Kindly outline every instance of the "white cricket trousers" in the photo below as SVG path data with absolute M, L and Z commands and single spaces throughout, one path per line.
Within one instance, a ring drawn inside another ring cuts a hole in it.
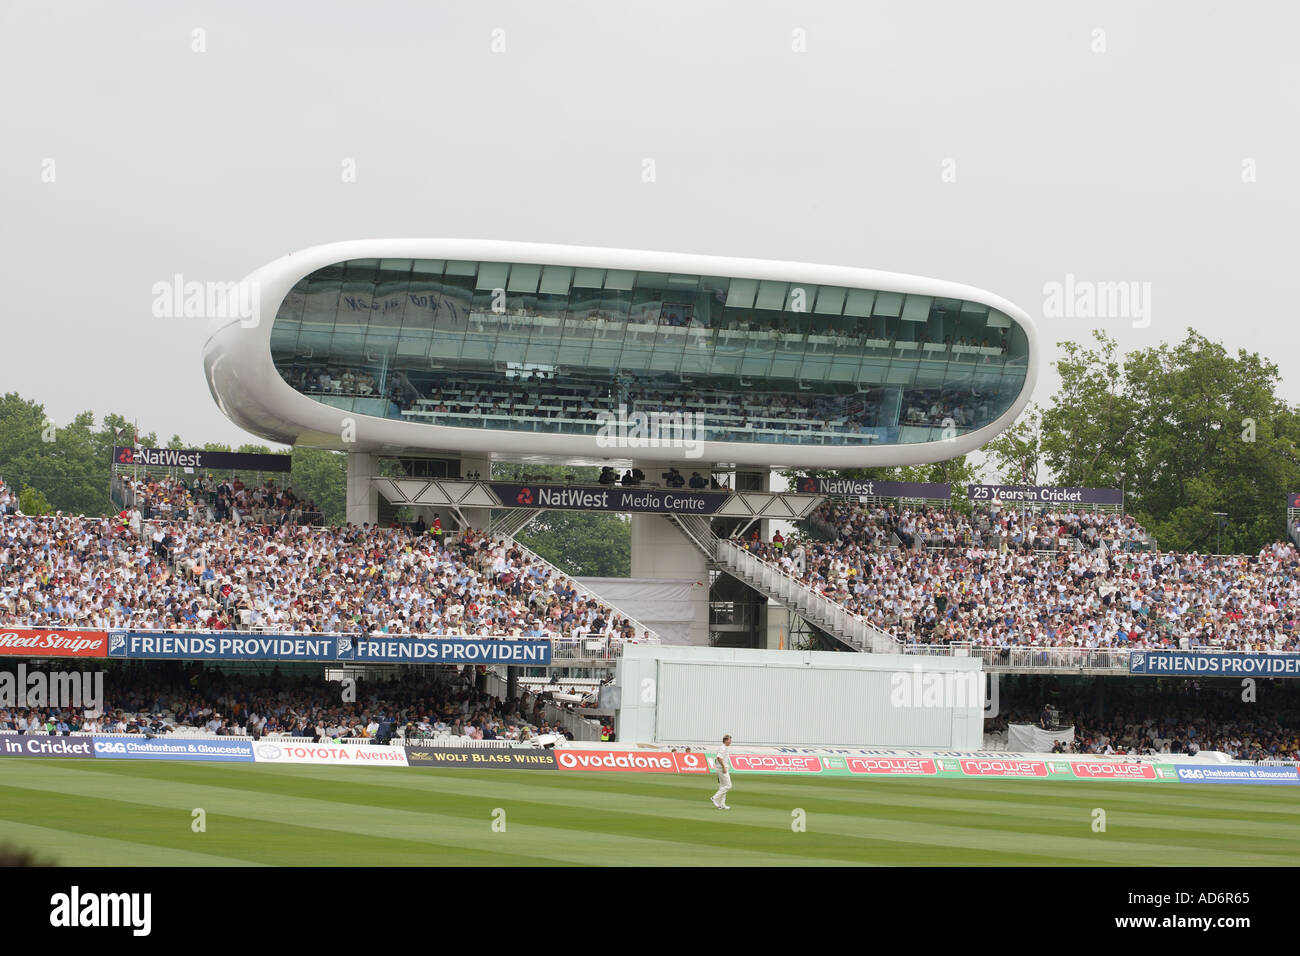
M 719 785 L 719 789 L 712 799 L 715 804 L 722 805 L 726 802 L 725 798 L 727 793 L 732 787 L 729 773 L 723 772 L 718 774 Z

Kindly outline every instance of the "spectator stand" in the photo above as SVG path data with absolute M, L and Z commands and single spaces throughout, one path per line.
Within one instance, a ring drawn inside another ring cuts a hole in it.
M 313 501 L 301 501 L 292 491 L 291 485 L 279 486 L 270 472 L 230 470 L 226 473 L 204 468 L 201 474 L 190 468 L 159 466 L 120 465 L 114 462 L 110 482 L 110 497 L 118 508 L 127 512 L 138 510 L 144 520 L 156 519 L 194 521 L 235 520 L 277 525 L 287 523 L 305 526 L 325 525 L 324 515 Z

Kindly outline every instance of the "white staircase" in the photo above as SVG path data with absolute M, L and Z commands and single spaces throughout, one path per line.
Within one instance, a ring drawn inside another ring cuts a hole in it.
M 644 634 L 649 634 L 648 643 L 661 644 L 659 635 L 632 617 L 612 602 L 593 591 L 578 580 L 575 576 L 563 571 L 513 537 L 503 535 L 494 528 L 491 533 L 495 536 L 504 538 L 510 546 L 519 548 L 526 556 L 551 570 L 554 575 L 568 580 L 574 589 L 588 599 L 593 599 L 610 608 L 629 621 L 635 627 L 636 641 L 645 641 Z
M 807 621 L 860 651 L 879 653 L 903 653 L 903 645 L 889 634 L 869 623 L 866 619 L 800 583 L 776 566 L 754 555 L 735 542 L 714 537 L 717 566 L 771 599 L 791 608 Z
M 499 537 L 513 539 L 526 526 L 541 513 L 541 509 L 513 509 L 490 524 L 490 533 Z

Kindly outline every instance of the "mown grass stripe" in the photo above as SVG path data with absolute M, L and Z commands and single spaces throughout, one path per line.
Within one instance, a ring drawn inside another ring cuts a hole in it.
M 716 811 L 707 801 L 715 786 L 711 777 L 479 769 L 370 768 L 135 761 L 0 760 L 0 818 L 17 821 L 9 830 L 35 839 L 40 832 L 121 836 L 126 847 L 115 863 L 145 863 L 177 851 L 268 863 L 529 865 L 562 863 L 819 865 L 920 864 L 1014 865 L 1227 864 L 1279 865 L 1293 863 L 1300 845 L 1300 803 L 1280 788 L 1123 782 L 997 781 L 737 776 L 731 813 Z M 189 811 L 199 805 L 208 810 L 208 834 L 190 834 Z M 1107 833 L 1091 832 L 1092 808 L 1107 810 Z M 506 809 L 506 833 L 491 832 L 492 810 Z M 791 810 L 807 811 L 807 832 L 793 832 Z M 85 851 L 78 863 L 103 858 L 103 848 Z M 50 836 L 60 847 L 76 842 Z

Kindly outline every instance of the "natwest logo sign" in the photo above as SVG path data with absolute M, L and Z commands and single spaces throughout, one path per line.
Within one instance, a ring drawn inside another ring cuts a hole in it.
M 72 657 L 103 658 L 107 656 L 107 633 L 98 631 L 58 631 L 23 629 L 2 629 L 0 633 L 0 655 L 40 657 Z
M 745 772 L 820 773 L 822 769 L 821 759 L 815 756 L 744 754 L 734 754 L 727 757 L 734 769 Z
M 1153 766 L 1146 764 L 1134 764 L 1103 762 L 1083 762 L 1072 764 L 1074 776 L 1091 779 L 1156 779 L 1156 772 Z
M 963 774 L 1009 777 L 1044 777 L 1048 775 L 1047 765 L 1042 761 L 1018 760 L 962 759 L 960 764 Z
M 884 774 L 929 775 L 937 773 L 934 760 L 926 758 L 883 758 L 849 757 L 847 761 L 849 772 L 857 774 Z
M 558 768 L 565 770 L 643 772 L 662 772 L 673 773 L 680 772 L 676 758 L 684 755 L 669 753 L 649 753 L 606 751 L 588 751 L 559 748 L 554 751 Z M 698 756 L 702 763 L 704 757 Z

